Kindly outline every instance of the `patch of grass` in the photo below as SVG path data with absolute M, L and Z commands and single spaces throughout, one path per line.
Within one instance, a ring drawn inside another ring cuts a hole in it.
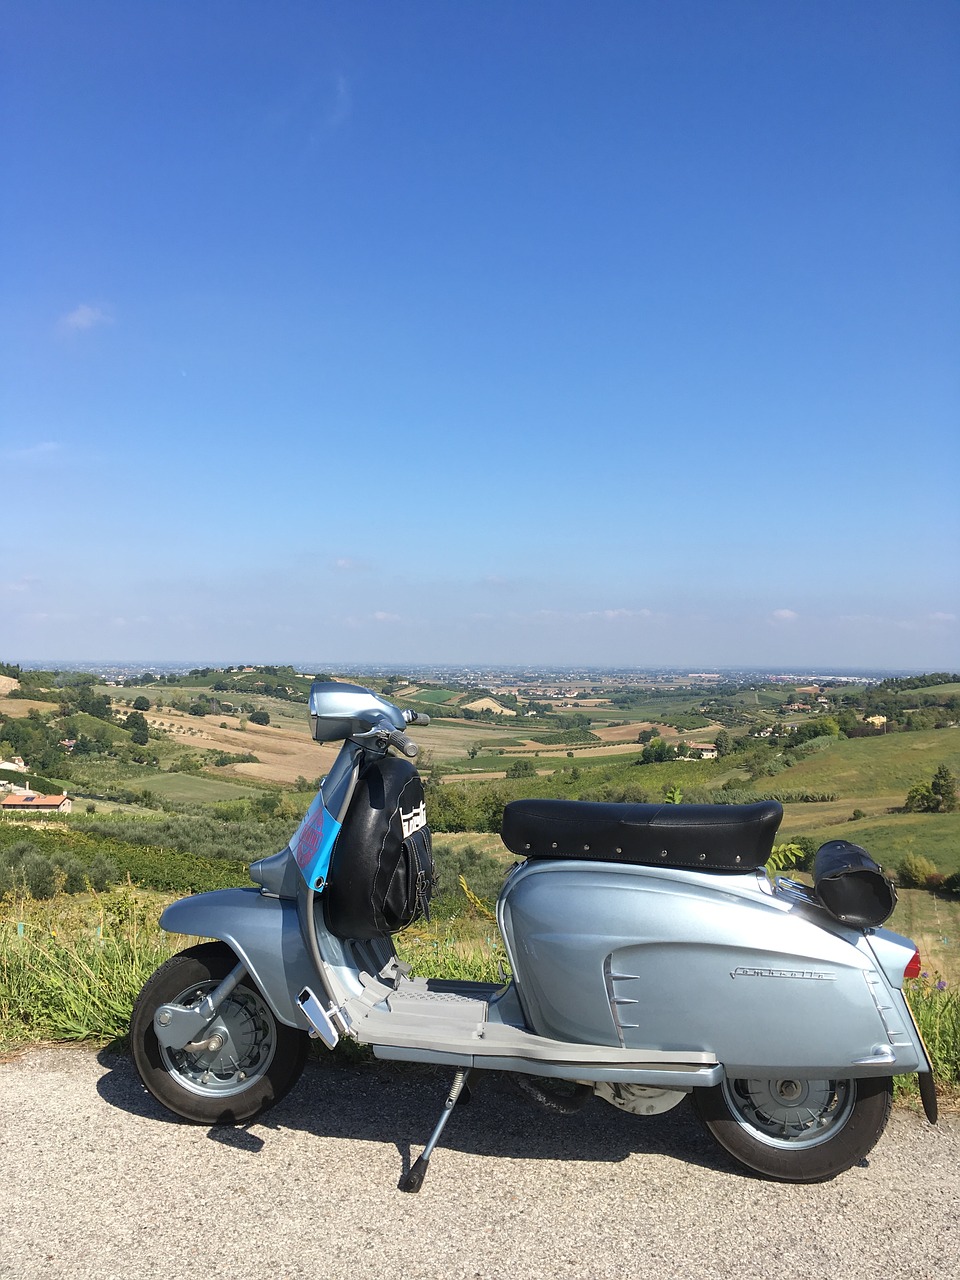
M 412 700 L 418 703 L 428 703 L 442 704 L 456 701 L 464 692 L 448 689 L 436 689 L 420 688 Z
M 949 814 L 891 814 L 829 824 L 817 822 L 821 806 L 808 806 L 809 812 L 800 815 L 797 811 L 801 806 L 790 806 L 777 838 L 788 841 L 799 835 L 811 838 L 821 843 L 828 840 L 845 839 L 863 846 L 888 870 L 894 870 L 907 854 L 919 854 L 931 859 L 945 875 L 960 870 L 960 812 Z
M 946 764 L 954 774 L 960 773 L 960 730 L 945 729 L 906 733 L 893 733 L 878 737 L 837 740 L 789 769 L 784 780 L 791 790 L 827 791 L 855 798 L 895 793 L 904 798 L 909 787 L 918 781 L 929 781 L 938 765 Z
M 125 1037 L 133 1004 L 146 978 L 183 943 L 158 929 L 154 901 L 128 886 L 110 894 L 95 895 L 82 901 L 70 896 L 41 904 L 28 897 L 9 895 L 0 900 L 0 1047 L 46 1040 L 71 1041 L 107 1041 Z
M 130 741 L 128 732 L 115 722 L 105 720 L 92 716 L 85 712 L 75 712 L 70 715 L 70 721 L 76 730 L 90 737 L 107 737 L 112 743 L 125 743 Z M 119 713 L 124 716 L 129 712 L 129 708 L 120 708 Z
M 117 779 L 117 785 L 132 790 L 149 790 L 162 799 L 184 804 L 213 803 L 256 796 L 261 793 L 258 788 L 207 777 L 175 772 L 171 773 L 155 773 L 138 777 L 123 778 Z
M 898 890 L 898 904 L 886 927 L 913 940 L 920 950 L 924 971 L 946 980 L 952 989 L 960 990 L 960 898 L 953 898 L 923 889 L 902 889 Z
M 960 1084 L 960 991 L 946 987 L 932 975 L 906 984 L 905 994 L 930 1057 L 935 1081 L 938 1087 L 955 1097 Z M 919 1093 L 916 1076 L 896 1077 L 896 1086 L 898 1094 L 910 1096 Z
M 506 955 L 494 921 L 462 923 L 464 922 L 436 921 L 407 930 L 395 940 L 400 958 L 410 965 L 417 977 L 457 979 L 491 982 L 501 982 L 501 964 L 506 972 Z

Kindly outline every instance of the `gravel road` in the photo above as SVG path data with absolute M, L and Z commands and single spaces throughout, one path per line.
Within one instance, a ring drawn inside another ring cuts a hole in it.
M 221 1277 L 463 1278 L 467 1280 L 630 1277 L 743 1278 L 863 1277 L 944 1280 L 960 1276 L 960 1120 L 953 1116 L 934 1129 L 912 1113 L 898 1111 L 870 1160 L 830 1183 L 806 1187 L 768 1183 L 745 1175 L 703 1134 L 687 1106 L 651 1120 L 624 1116 L 596 1099 L 574 1118 L 554 1117 L 531 1106 L 496 1079 L 481 1082 L 469 1107 L 457 1108 L 419 1196 L 399 1193 L 396 1182 L 426 1139 L 446 1092 L 446 1078 L 426 1073 L 311 1063 L 293 1094 L 260 1122 L 241 1130 L 194 1127 L 169 1118 L 141 1088 L 129 1060 L 74 1048 L 37 1049 L 0 1067 L 0 1277 Z

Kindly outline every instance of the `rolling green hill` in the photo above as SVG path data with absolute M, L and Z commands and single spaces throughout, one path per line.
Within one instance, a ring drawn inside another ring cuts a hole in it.
M 960 774 L 960 728 L 906 733 L 896 733 L 873 738 L 839 739 L 778 775 L 776 781 L 793 790 L 829 791 L 850 798 L 895 794 L 903 798 L 911 785 L 920 780 L 929 780 L 938 765 L 945 764 L 956 774 Z M 767 789 L 769 779 L 753 785 Z

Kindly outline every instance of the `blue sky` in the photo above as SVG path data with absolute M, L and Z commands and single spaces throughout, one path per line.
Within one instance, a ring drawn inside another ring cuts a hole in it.
M 0 203 L 0 659 L 150 659 L 727 665 L 941 668 L 960 666 L 958 81 L 960 10 L 951 3 L 692 0 L 320 2 L 22 0 L 0 7 L 3 199 Z

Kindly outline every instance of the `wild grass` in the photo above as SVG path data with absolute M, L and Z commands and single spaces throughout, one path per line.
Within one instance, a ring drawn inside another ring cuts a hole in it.
M 950 988 L 949 983 L 927 972 L 920 979 L 906 983 L 904 992 L 931 1060 L 936 1086 L 954 1101 L 960 1093 L 960 991 Z M 896 1092 L 900 1096 L 913 1097 L 919 1093 L 916 1076 L 902 1076 L 895 1079 Z
M 112 893 L 60 897 L 41 903 L 24 894 L 6 894 L 0 901 L 0 1048 L 45 1041 L 108 1041 L 125 1037 L 133 1004 L 145 980 L 182 942 L 158 930 L 156 898 L 128 885 Z
M 396 940 L 398 954 L 410 967 L 415 976 L 427 978 L 451 978 L 498 983 L 503 981 L 508 968 L 506 954 L 495 922 L 485 918 L 467 915 L 453 921 L 435 919 L 429 924 L 422 921 L 399 936 Z

